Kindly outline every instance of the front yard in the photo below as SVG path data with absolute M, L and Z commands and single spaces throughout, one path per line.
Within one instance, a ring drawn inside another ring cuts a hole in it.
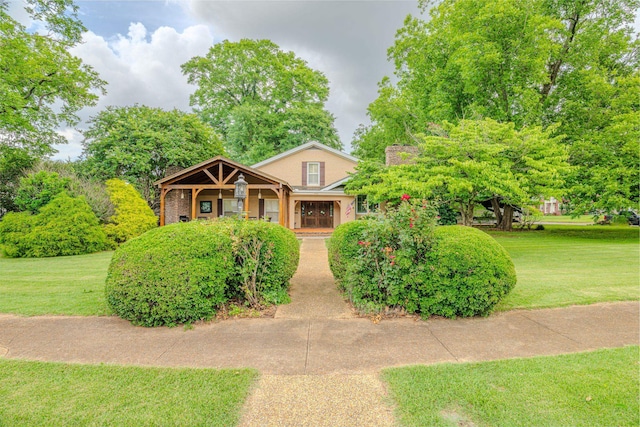
M 554 307 L 610 301 L 633 300 L 640 298 L 640 248 L 637 227 L 587 226 L 558 226 L 546 226 L 546 231 L 514 232 L 510 233 L 490 232 L 508 250 L 516 266 L 518 282 L 511 294 L 498 306 L 498 310 L 508 310 L 518 308 L 531 308 Z M 26 315 L 60 314 L 65 315 L 102 315 L 109 314 L 104 295 L 104 283 L 108 266 L 113 252 L 103 252 L 98 254 L 38 259 L 18 259 L 0 258 L 0 313 L 12 313 Z

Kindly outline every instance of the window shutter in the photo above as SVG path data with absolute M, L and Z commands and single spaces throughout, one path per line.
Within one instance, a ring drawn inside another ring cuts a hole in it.
M 263 199 L 259 199 L 259 219 L 262 219 L 265 215 L 265 200 Z
M 307 186 L 307 162 L 302 162 L 302 187 Z
M 319 170 L 320 176 L 320 186 L 325 186 L 325 162 L 320 162 Z

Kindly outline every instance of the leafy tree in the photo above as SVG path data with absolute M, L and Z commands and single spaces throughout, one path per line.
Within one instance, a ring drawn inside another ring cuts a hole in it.
M 27 0 L 27 11 L 33 19 L 44 24 L 46 32 L 31 32 L 8 15 L 6 1 L 0 2 L 0 104 L 0 139 L 3 143 L 41 153 L 51 153 L 51 144 L 66 143 L 65 139 L 55 131 L 63 122 L 72 125 L 79 121 L 75 113 L 81 108 L 95 104 L 105 84 L 94 70 L 69 53 L 69 49 L 81 41 L 81 33 L 86 30 L 77 16 L 77 8 L 71 0 Z
M 194 57 L 182 66 L 183 73 L 188 76 L 189 83 L 199 86 L 191 97 L 191 103 L 201 118 L 215 128 L 224 138 L 229 155 L 237 161 L 251 164 L 309 141 L 315 140 L 335 148 L 342 148 L 333 124 L 334 118 L 324 107 L 329 93 L 328 81 L 323 74 L 308 67 L 307 63 L 290 52 L 284 52 L 272 41 L 243 39 L 238 42 L 224 41 L 213 46 L 205 57 Z
M 395 62 L 398 84 L 394 87 L 383 79 L 379 98 L 370 105 L 368 112 L 373 124 L 356 135 L 355 148 L 361 158 L 380 159 L 383 144 L 398 143 L 416 145 L 415 136 L 427 132 L 431 124 L 489 117 L 502 122 L 514 122 L 517 129 L 540 125 L 545 127 L 557 124 L 554 135 L 563 135 L 565 144 L 570 147 L 571 163 L 577 167 L 570 180 L 574 190 L 569 194 L 579 208 L 624 208 L 637 203 L 637 182 L 632 195 L 633 179 L 624 179 L 631 166 L 637 164 L 638 150 L 612 149 L 618 161 L 612 164 L 613 157 L 600 155 L 602 129 L 627 129 L 623 139 L 632 138 L 635 125 L 633 113 L 637 113 L 637 95 L 633 103 L 629 98 L 640 91 L 640 81 L 636 78 L 640 67 L 639 42 L 633 31 L 632 24 L 640 4 L 639 0 L 534 0 L 523 2 L 508 0 L 445 0 L 437 2 L 422 0 L 423 11 L 432 6 L 429 21 L 409 16 L 397 35 L 395 45 L 389 49 L 389 57 Z M 615 168 L 615 181 L 625 181 L 619 185 L 600 185 L 601 176 L 592 172 Z
M 8 211 L 15 210 L 14 200 L 19 177 L 39 160 L 53 153 L 52 144 L 66 143 L 66 139 L 56 131 L 62 123 L 73 125 L 79 120 L 75 113 L 83 107 L 95 105 L 99 93 L 104 93 L 104 83 L 94 70 L 69 53 L 69 49 L 81 41 L 81 34 L 85 30 L 77 15 L 77 8 L 71 0 L 26 0 L 26 10 L 33 19 L 42 23 L 45 31 L 31 32 L 9 15 L 7 1 L 0 1 L 0 217 Z
M 29 212 L 34 214 L 39 212 L 42 207 L 46 205 L 56 196 L 62 192 L 70 190 L 70 179 L 61 177 L 56 172 L 38 171 L 40 172 L 30 174 L 20 179 L 20 184 L 17 193 L 15 203 L 19 210 Z
M 358 166 L 356 175 L 347 184 L 347 191 L 359 194 L 365 194 L 377 201 L 396 199 L 405 193 L 415 196 L 442 200 L 459 210 L 464 225 L 471 226 L 473 219 L 473 210 L 476 204 L 491 200 L 501 229 L 510 230 L 514 207 L 527 205 L 544 195 L 557 195 L 563 188 L 563 176 L 568 170 L 566 148 L 559 143 L 560 138 L 551 136 L 551 130 L 544 131 L 538 126 L 517 131 L 513 124 L 502 124 L 490 119 L 479 121 L 462 120 L 457 126 L 446 122 L 444 128 L 436 132 L 445 136 L 422 136 L 421 151 L 414 163 L 387 167 L 371 162 L 364 162 Z
M 117 243 L 122 243 L 147 231 L 157 226 L 157 218 L 146 202 L 132 185 L 119 179 L 111 179 L 106 182 L 106 188 L 115 210 L 114 215 L 109 219 L 109 223 L 105 227 L 106 235 Z
M 169 111 L 143 106 L 131 107 L 108 107 L 91 120 L 89 129 L 84 132 L 83 173 L 102 180 L 117 178 L 133 183 L 152 208 L 156 206 L 158 199 L 157 190 L 152 183 L 164 177 L 169 166 L 187 167 L 223 153 L 222 143 L 212 128 L 202 122 L 194 115 L 175 110 Z
M 6 212 L 17 210 L 15 203 L 15 199 L 20 177 L 29 169 L 33 166 L 36 160 L 28 151 L 20 148 L 0 145 L 0 219 Z

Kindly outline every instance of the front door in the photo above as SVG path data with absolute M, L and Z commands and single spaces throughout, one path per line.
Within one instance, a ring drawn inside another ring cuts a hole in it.
M 301 228 L 333 228 L 333 202 L 316 201 L 310 202 L 301 201 Z

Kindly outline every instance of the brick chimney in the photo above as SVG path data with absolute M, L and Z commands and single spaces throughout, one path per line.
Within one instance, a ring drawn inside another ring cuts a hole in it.
M 414 158 L 419 154 L 419 147 L 414 146 L 398 145 L 386 146 L 385 153 L 386 160 L 385 162 L 386 166 L 392 166 L 404 164 L 410 164 L 414 162 Z

